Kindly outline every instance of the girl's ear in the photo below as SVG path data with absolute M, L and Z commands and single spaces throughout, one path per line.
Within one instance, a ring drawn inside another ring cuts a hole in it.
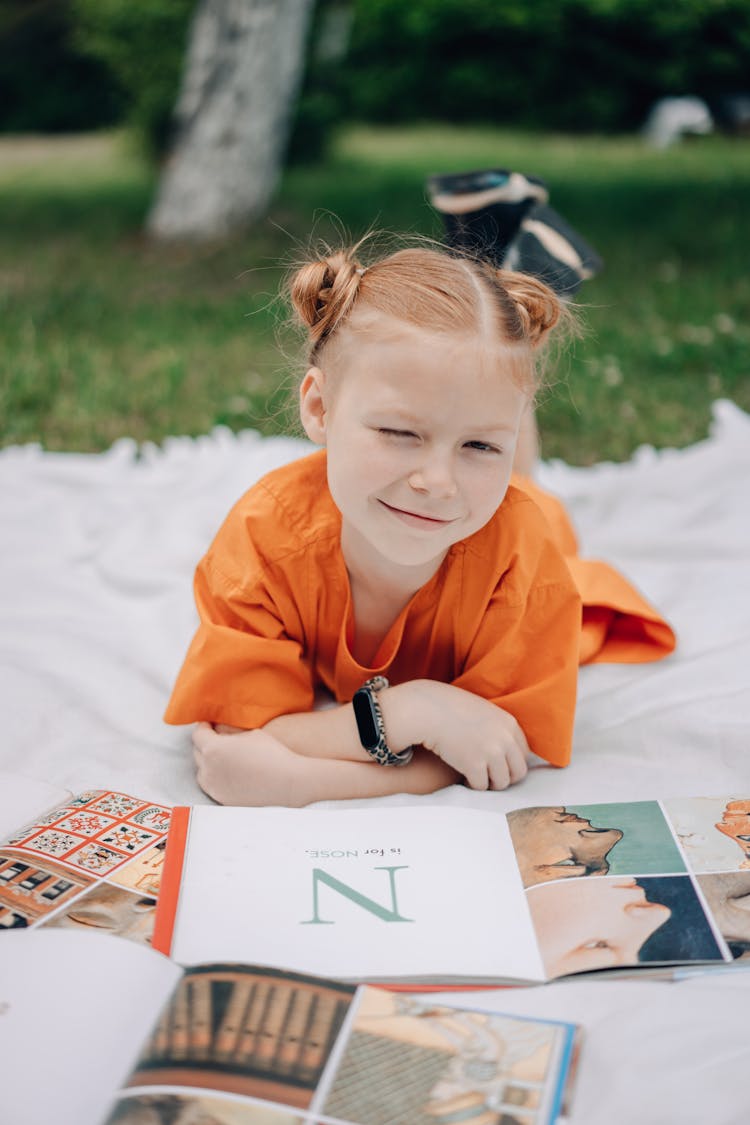
M 307 436 L 314 443 L 320 445 L 326 445 L 326 432 L 327 410 L 324 395 L 325 375 L 318 367 L 312 367 L 307 372 L 300 387 L 299 400 L 300 420 Z

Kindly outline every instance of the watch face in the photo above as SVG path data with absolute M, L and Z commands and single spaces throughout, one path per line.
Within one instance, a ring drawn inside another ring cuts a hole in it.
M 374 749 L 379 745 L 380 735 L 372 698 L 369 691 L 361 689 L 354 693 L 352 703 L 360 740 L 363 747 L 368 750 Z

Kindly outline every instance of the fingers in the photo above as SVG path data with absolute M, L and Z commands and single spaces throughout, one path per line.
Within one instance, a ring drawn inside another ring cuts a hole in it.
M 481 762 L 471 764 L 464 775 L 465 781 L 469 788 L 479 791 L 485 791 L 489 788 L 491 788 L 489 771 L 487 765 Z
M 492 763 L 488 771 L 489 777 L 489 783 L 488 788 L 492 790 L 505 790 L 511 783 L 511 774 L 506 758 L 502 756 Z
M 528 774 L 528 765 L 527 756 L 528 746 L 524 737 L 523 744 L 514 744 L 510 749 L 506 756 L 509 772 L 509 784 L 515 784 L 522 780 Z
M 509 745 L 498 751 L 487 764 L 486 770 L 488 778 L 488 784 L 482 787 L 492 790 L 503 790 L 521 781 L 526 776 L 528 769 L 526 758 L 526 741 L 521 733 L 521 740 L 515 740 Z
M 205 722 L 199 722 L 192 732 L 193 757 L 196 774 L 196 780 L 200 788 L 212 799 L 225 803 L 223 799 L 218 795 L 216 786 L 217 778 L 221 779 L 222 761 L 225 756 L 222 751 L 228 741 L 225 735 L 217 734 L 212 725 Z
M 493 749 L 484 759 L 481 754 L 466 767 L 464 775 L 466 783 L 471 789 L 479 791 L 492 790 L 503 790 L 524 779 L 528 771 L 525 748 L 515 740 L 508 747 Z
M 523 761 L 517 766 L 509 761 L 504 755 L 500 754 L 489 762 L 473 764 L 467 771 L 465 775 L 465 781 L 469 788 L 479 791 L 491 790 L 496 791 L 504 790 L 524 777 L 526 773 L 526 767 Z
M 525 777 L 528 771 L 528 756 L 530 752 L 527 739 L 520 725 L 511 714 L 506 713 L 507 732 L 508 736 L 503 747 L 502 755 L 503 761 L 497 772 L 491 771 L 492 782 L 491 787 L 500 789 L 519 782 Z

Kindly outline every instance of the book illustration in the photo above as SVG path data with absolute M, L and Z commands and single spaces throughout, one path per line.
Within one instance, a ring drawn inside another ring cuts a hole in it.
M 697 881 L 721 934 L 735 960 L 750 961 L 750 871 L 698 874 Z
M 144 895 L 157 896 L 159 891 L 166 847 L 166 837 L 154 846 L 142 852 L 129 863 L 112 874 L 110 881 L 120 886 L 125 887 Z
M 563 1088 L 555 1081 L 562 1061 L 569 1058 L 572 1045 L 570 1025 L 539 1022 L 437 1005 L 409 996 L 366 987 L 359 993 L 349 1033 L 320 1108 L 324 1117 L 364 1125 L 398 1122 L 420 1125 L 465 1121 L 495 1125 L 500 1122 L 528 1125 L 557 1118 Z
M 750 926 L 741 913 L 742 889 L 732 885 L 732 898 L 722 898 L 719 887 L 703 886 L 698 872 L 742 867 L 742 836 L 750 824 L 750 802 L 725 798 L 693 798 L 680 800 L 631 802 L 522 809 L 508 813 L 508 822 L 546 972 L 551 978 L 573 972 L 649 964 L 726 961 L 742 954 Z M 714 908 L 714 903 L 721 903 L 721 919 Z M 591 884 L 585 876 L 600 876 Z
M 153 932 L 156 903 L 156 897 L 142 896 L 107 882 L 99 882 L 87 893 L 77 898 L 63 909 L 58 911 L 42 924 L 51 927 L 96 929 L 150 944 Z
M 725 960 L 690 877 L 684 875 L 659 877 L 613 877 L 564 883 L 554 882 L 532 888 L 526 893 L 546 971 L 550 978 L 573 973 L 640 965 Z
M 734 841 L 740 847 L 743 858 L 739 864 L 740 868 L 746 869 L 750 868 L 750 801 L 730 801 L 722 814 L 722 820 L 715 828 Z
M 750 800 L 705 797 L 672 799 L 665 802 L 665 807 L 674 824 L 676 833 L 693 870 L 697 872 L 713 872 L 750 868 Z
M 526 888 L 551 880 L 596 875 L 683 873 L 687 867 L 675 842 L 667 820 L 656 800 L 598 805 L 541 806 L 510 811 L 507 818 L 520 871 Z
M 0 930 L 41 926 L 97 928 L 142 942 L 150 943 L 171 810 L 119 792 L 95 790 L 72 796 L 56 807 L 38 814 L 32 821 L 10 835 L 0 846 Z

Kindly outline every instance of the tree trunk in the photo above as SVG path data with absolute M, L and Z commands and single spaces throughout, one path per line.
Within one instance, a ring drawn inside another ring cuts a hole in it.
M 165 167 L 146 227 L 158 239 L 207 240 L 224 238 L 264 212 L 280 175 L 290 118 L 303 70 L 307 30 L 314 0 L 200 0 L 193 19 L 181 91 L 176 108 L 177 132 L 175 145 Z

